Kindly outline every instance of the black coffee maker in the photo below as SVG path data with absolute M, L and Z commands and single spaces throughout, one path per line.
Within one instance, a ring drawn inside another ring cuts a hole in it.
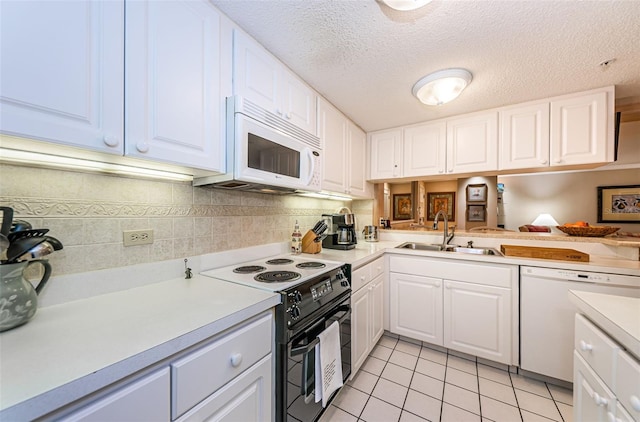
M 355 226 L 355 218 L 354 214 L 323 214 L 322 217 L 328 228 L 326 237 L 322 240 L 322 247 L 330 249 L 349 250 L 355 248 L 357 241 Z

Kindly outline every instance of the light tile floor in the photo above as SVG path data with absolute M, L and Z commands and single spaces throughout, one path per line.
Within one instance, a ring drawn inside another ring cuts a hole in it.
M 370 354 L 355 378 L 345 385 L 321 418 L 321 422 L 424 422 L 450 422 L 483 421 L 508 422 L 521 421 L 525 422 L 572 421 L 572 391 L 477 362 L 471 357 L 434 349 L 407 339 L 399 339 L 385 334 Z

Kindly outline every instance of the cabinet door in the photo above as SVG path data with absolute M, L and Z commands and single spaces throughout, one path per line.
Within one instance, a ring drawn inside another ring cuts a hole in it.
M 357 197 L 370 197 L 371 193 L 368 189 L 366 178 L 366 134 L 352 122 L 348 121 L 347 124 L 348 146 L 349 150 L 348 157 L 348 169 L 349 173 L 347 179 L 348 180 L 347 191 L 350 195 Z
M 498 152 L 498 140 L 497 136 L 498 116 L 497 111 L 468 117 L 447 120 L 447 173 L 460 173 L 497 170 Z
M 219 421 L 223 422 L 252 421 L 266 421 L 273 420 L 272 409 L 272 398 L 274 390 L 272 380 L 272 355 L 270 354 L 196 406 L 177 421 Z
M 370 305 L 371 301 L 368 287 L 365 286 L 351 296 L 351 352 L 352 370 L 354 375 L 366 359 L 370 350 L 371 329 L 370 312 Z
M 219 117 L 224 102 L 220 90 L 220 14 L 207 1 L 174 1 L 158 2 L 127 2 L 126 13 L 127 44 L 126 67 L 127 86 L 126 91 L 127 116 L 126 133 L 126 155 L 168 162 L 207 170 L 224 171 L 224 139 Z
M 613 115 L 610 116 L 607 99 L 607 91 L 561 100 L 551 101 L 551 166 L 558 166 L 604 162 L 613 157 L 608 157 L 608 122 L 613 120 Z
M 170 420 L 170 377 L 168 368 L 163 369 L 141 378 L 73 413 L 64 417 L 64 421 L 165 421 Z
M 377 132 L 370 135 L 370 145 L 371 149 L 370 162 L 371 168 L 370 173 L 370 179 L 386 179 L 402 176 L 402 129 L 395 129 L 387 131 Z
M 444 346 L 456 350 L 506 364 L 511 364 L 511 291 L 508 289 L 454 281 L 444 280 Z
M 391 273 L 390 278 L 390 328 L 391 332 L 438 345 L 443 345 L 442 292 L 442 280 L 428 277 L 419 276 L 396 273 Z
M 500 111 L 500 169 L 515 169 L 545 167 L 549 165 L 549 102 L 530 105 Z
M 2 1 L 0 17 L 0 37 L 3 41 L 0 56 L 2 67 L 0 74 L 1 131 L 6 134 L 47 141 L 121 155 L 124 148 L 124 70 L 124 2 L 115 0 L 102 2 L 90 1 L 55 2 L 47 1 Z
M 318 100 L 318 135 L 322 143 L 324 156 L 322 161 L 323 165 L 323 169 L 322 190 L 345 193 L 346 180 L 347 152 L 346 138 L 347 128 L 347 120 L 338 110 L 325 100 L 319 97 Z
M 276 111 L 280 116 L 300 128 L 314 135 L 317 135 L 316 120 L 316 95 L 307 85 L 294 74 L 281 65 L 281 72 L 278 81 L 278 89 L 281 96 L 278 101 L 279 106 Z
M 403 165 L 403 176 L 407 177 L 412 176 L 424 176 L 429 175 L 444 174 L 446 163 L 446 122 L 439 122 L 409 127 L 404 129 L 403 152 L 404 156 Z
M 574 357 L 573 404 L 573 418 L 575 421 L 602 422 L 609 421 L 608 413 L 615 415 L 616 400 L 611 392 L 576 351 Z
M 278 103 L 279 99 L 278 82 L 280 69 L 280 63 L 261 46 L 248 36 L 239 30 L 234 30 L 233 39 L 234 44 L 233 53 L 233 90 L 234 94 L 243 96 L 259 106 L 274 113 L 278 112 Z
M 373 348 L 383 334 L 384 332 L 384 300 L 385 280 L 384 275 L 380 275 L 370 283 L 371 323 L 371 348 Z

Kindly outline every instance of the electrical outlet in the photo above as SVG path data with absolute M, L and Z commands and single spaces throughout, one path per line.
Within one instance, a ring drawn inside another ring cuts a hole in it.
M 133 246 L 149 244 L 153 243 L 153 229 L 145 229 L 143 230 L 127 230 L 123 231 L 123 238 L 124 246 Z

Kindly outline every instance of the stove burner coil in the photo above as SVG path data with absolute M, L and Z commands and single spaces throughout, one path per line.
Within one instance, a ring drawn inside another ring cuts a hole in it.
M 319 262 L 310 261 L 308 262 L 303 262 L 296 265 L 296 268 L 307 269 L 315 269 L 322 268 L 326 267 L 326 264 Z
M 244 266 L 238 267 L 234 269 L 233 270 L 234 273 L 243 274 L 247 274 L 260 272 L 266 270 L 266 267 L 258 265 L 252 265 L 248 266 Z
M 299 273 L 291 271 L 267 271 L 254 276 L 254 280 L 261 282 L 268 282 L 266 283 L 291 281 L 299 279 L 301 276 Z
M 266 261 L 266 264 L 273 265 L 283 265 L 290 264 L 294 262 L 292 259 L 284 258 L 275 258 L 277 259 L 273 259 Z

